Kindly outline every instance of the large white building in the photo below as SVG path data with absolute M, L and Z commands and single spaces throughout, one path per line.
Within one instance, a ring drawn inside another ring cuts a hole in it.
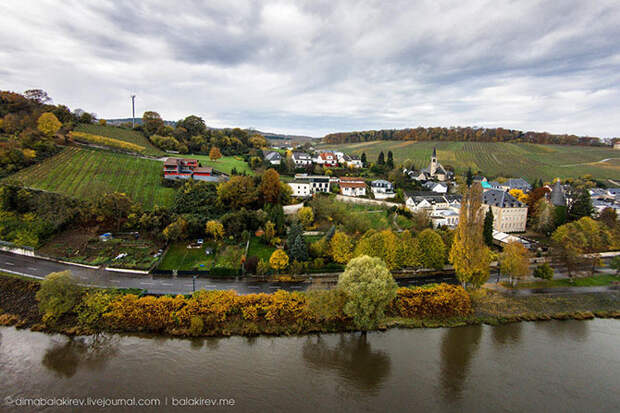
M 483 192 L 483 206 L 485 214 L 490 207 L 494 216 L 493 226 L 496 231 L 504 232 L 508 233 L 513 232 L 524 232 L 526 229 L 528 207 L 522 203 L 505 191 L 495 189 L 491 189 Z
M 292 153 L 292 159 L 295 164 L 296 167 L 303 167 L 307 165 L 311 165 L 312 163 L 312 159 L 310 155 L 304 152 L 297 152 L 297 151 Z
M 340 193 L 343 195 L 356 197 L 365 196 L 366 192 L 367 186 L 363 178 L 355 177 L 342 177 L 339 179 Z
M 319 176 L 313 175 L 297 174 L 294 181 L 288 183 L 291 188 L 293 197 L 305 197 L 310 196 L 318 192 L 324 192 L 326 193 L 330 191 L 330 178 L 327 176 Z
M 394 191 L 393 184 L 388 181 L 379 179 L 381 180 L 376 180 L 371 182 L 371 189 L 376 200 L 377 199 L 382 199 L 393 198 L 395 195 Z

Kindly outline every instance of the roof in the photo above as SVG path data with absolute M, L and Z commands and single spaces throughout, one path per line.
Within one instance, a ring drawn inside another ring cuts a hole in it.
M 483 192 L 483 203 L 485 204 L 494 206 L 502 208 L 519 208 L 524 207 L 524 204 L 519 201 L 514 197 L 505 191 L 494 189 Z
M 164 165 L 176 166 L 178 164 L 179 158 L 168 158 L 164 161 Z
M 361 188 L 366 187 L 366 184 L 362 182 L 341 182 L 340 185 L 341 188 Z
M 505 186 L 506 186 L 512 189 L 517 188 L 523 188 L 521 187 L 531 188 L 531 185 L 526 181 L 522 178 L 511 178 L 506 181 Z
M 553 186 L 551 190 L 550 197 L 549 199 L 554 206 L 566 206 L 566 200 L 562 186 L 559 180 L 553 185 Z
M 294 158 L 298 158 L 305 157 L 310 158 L 310 155 L 304 152 L 295 151 L 292 155 Z
M 273 151 L 266 154 L 265 157 L 266 160 L 278 160 L 282 158 L 281 154 L 279 152 Z
M 342 182 L 364 182 L 364 179 L 360 177 L 341 177 L 338 179 Z
M 212 173 L 213 169 L 212 167 L 196 167 L 198 168 L 194 168 L 193 172 L 196 173 Z
M 371 182 L 371 186 L 392 186 L 392 185 L 389 181 L 380 179 L 379 180 L 375 180 Z

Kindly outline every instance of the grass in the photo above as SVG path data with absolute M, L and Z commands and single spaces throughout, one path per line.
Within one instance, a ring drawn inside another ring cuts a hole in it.
M 580 287 L 603 286 L 611 285 L 613 283 L 620 283 L 620 275 L 606 274 L 601 274 L 592 276 L 575 278 L 572 283 L 570 279 L 562 278 L 564 279 L 544 280 L 520 283 L 512 287 L 505 285 L 503 286 L 510 288 L 542 288 L 565 287 Z
M 96 124 L 79 124 L 75 129 L 75 131 L 88 133 L 107 137 L 131 143 L 145 147 L 144 155 L 160 156 L 165 153 L 156 147 L 142 134 L 133 130 L 111 126 L 104 126 Z
M 56 155 L 4 179 L 4 181 L 38 189 L 62 193 L 72 197 L 87 200 L 91 200 L 98 195 L 115 191 L 125 193 L 135 201 L 140 202 L 145 209 L 152 209 L 155 205 L 170 206 L 174 203 L 175 189 L 162 186 L 161 181 L 162 162 L 107 151 L 69 147 Z
M 520 176 L 529 181 L 540 178 L 548 181 L 556 177 L 567 178 L 590 174 L 597 179 L 620 179 L 620 153 L 609 148 L 561 145 L 543 145 L 520 143 L 456 142 L 372 141 L 368 142 L 333 145 L 322 145 L 324 149 L 336 149 L 359 155 L 364 151 L 370 163 L 376 161 L 380 151 L 386 152 L 393 151 L 395 162 L 402 162 L 408 159 L 414 162 L 416 168 L 427 167 L 433 148 L 437 147 L 438 159 L 444 166 L 452 166 L 461 175 L 471 167 L 473 171 L 481 170 L 483 174 L 490 176 Z M 596 163 L 606 158 L 617 158 L 603 163 Z
M 250 241 L 248 253 L 248 257 L 255 256 L 266 261 L 268 261 L 271 256 L 273 252 L 276 248 L 273 247 L 264 243 L 261 238 L 253 236 Z
M 185 241 L 183 242 L 178 242 L 171 245 L 158 267 L 159 270 L 208 270 L 214 262 L 214 254 L 208 255 L 205 252 L 206 245 L 200 248 L 187 248 L 189 241 Z
M 241 156 L 225 156 L 215 161 L 211 160 L 208 155 L 186 154 L 175 154 L 170 156 L 178 157 L 198 159 L 202 166 L 208 166 L 225 173 L 229 174 L 234 167 L 239 174 L 244 172 L 248 175 L 254 175 L 254 173 Z

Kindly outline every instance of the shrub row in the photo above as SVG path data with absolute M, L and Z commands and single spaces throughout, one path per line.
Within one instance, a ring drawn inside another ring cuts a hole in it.
M 92 134 L 83 132 L 72 131 L 70 133 L 70 137 L 75 140 L 81 141 L 85 141 L 89 143 L 99 144 L 103 145 L 131 151 L 139 152 L 143 152 L 146 147 L 139 145 L 133 143 L 127 142 L 117 139 Z
M 397 290 L 397 296 L 388 308 L 387 313 L 391 315 L 409 318 L 437 318 L 463 316 L 468 315 L 472 313 L 472 305 L 470 297 L 464 289 L 460 286 L 446 284 L 442 284 L 429 288 L 420 287 L 414 288 L 410 288 L 402 287 Z

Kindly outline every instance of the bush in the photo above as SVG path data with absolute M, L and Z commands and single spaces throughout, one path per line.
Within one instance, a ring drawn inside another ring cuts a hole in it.
M 189 330 L 191 335 L 197 336 L 201 334 L 204 328 L 204 323 L 201 317 L 199 316 L 192 316 L 190 320 L 190 326 Z
M 547 263 L 543 263 L 535 268 L 533 275 L 534 277 L 547 280 L 551 280 L 553 278 L 554 272 L 554 271 L 551 266 Z
M 470 297 L 464 289 L 460 286 L 450 285 L 443 283 L 430 288 L 412 288 L 402 287 L 397 290 L 397 295 L 388 308 L 388 314 L 408 318 L 443 318 L 469 315 L 472 311 L 472 306 Z
M 78 314 L 78 320 L 81 325 L 93 327 L 98 325 L 101 319 L 103 314 L 107 311 L 109 304 L 117 298 L 117 294 L 114 294 L 99 290 L 95 290 L 89 292 L 82 297 L 82 300 L 77 310 Z
M 610 262 L 610 268 L 615 270 L 617 275 L 619 272 L 620 274 L 620 256 L 616 256 L 612 258 Z
M 74 310 L 80 302 L 82 292 L 82 288 L 75 283 L 70 271 L 50 273 L 41 283 L 40 290 L 36 293 L 36 297 L 39 302 L 39 309 L 43 316 L 43 321 L 57 321 L 61 316 Z

